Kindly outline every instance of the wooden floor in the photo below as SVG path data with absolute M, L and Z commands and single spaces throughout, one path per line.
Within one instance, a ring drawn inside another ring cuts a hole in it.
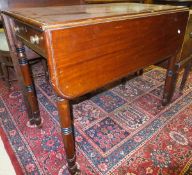
M 0 138 L 0 175 L 16 175 L 16 174 L 13 167 L 8 155 L 6 151 L 3 143 L 1 137 Z

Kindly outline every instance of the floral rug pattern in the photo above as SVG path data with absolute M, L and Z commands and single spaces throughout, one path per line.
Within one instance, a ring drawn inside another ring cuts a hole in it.
M 132 79 L 123 84 L 119 84 L 78 103 L 74 103 L 73 109 L 77 157 L 77 163 L 81 170 L 81 175 L 192 175 L 192 73 L 189 78 L 183 94 L 179 94 L 177 88 L 171 104 L 165 107 L 161 106 L 162 93 L 165 75 L 165 70 L 155 67 L 140 76 Z M 0 80 L 0 125 L 8 140 L 16 156 L 22 170 L 21 174 L 34 175 L 68 175 L 63 144 L 60 132 L 59 118 L 56 106 L 54 101 L 55 97 L 49 84 L 43 78 L 39 78 L 36 82 L 37 91 L 41 114 L 43 121 L 43 127 L 40 129 L 29 125 L 24 104 L 21 93 L 15 83 L 13 89 L 9 91 L 6 87 L 3 81 Z

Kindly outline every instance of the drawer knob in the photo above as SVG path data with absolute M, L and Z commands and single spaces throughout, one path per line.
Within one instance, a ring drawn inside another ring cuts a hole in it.
M 30 36 L 30 40 L 32 44 L 39 44 L 40 42 L 41 39 L 42 41 L 42 37 L 40 37 L 36 35 L 34 36 Z

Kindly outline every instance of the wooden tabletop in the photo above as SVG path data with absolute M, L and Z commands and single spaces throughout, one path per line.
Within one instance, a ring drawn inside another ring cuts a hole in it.
M 119 20 L 141 16 L 147 16 L 162 13 L 169 13 L 175 11 L 180 11 L 187 10 L 187 8 L 178 6 L 160 5 L 147 4 L 131 3 L 112 3 L 108 4 L 96 4 L 82 5 L 64 6 L 54 7 L 34 8 L 30 8 L 14 9 L 4 10 L 3 13 L 12 16 L 16 19 L 20 20 L 27 23 L 40 28 L 43 30 L 50 28 L 56 28 L 60 27 L 65 28 L 76 26 L 87 25 L 97 23 Z
M 114 3 L 127 2 L 141 2 L 144 0 L 83 0 L 87 3 L 91 3 L 89 4 L 94 3 L 92 4 L 101 3 Z
M 160 0 L 158 1 L 171 2 L 191 2 L 192 4 L 192 0 Z M 159 0 L 155 0 L 157 1 Z

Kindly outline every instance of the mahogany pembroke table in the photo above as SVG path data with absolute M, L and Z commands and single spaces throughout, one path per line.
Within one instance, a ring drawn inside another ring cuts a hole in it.
M 57 96 L 57 103 L 60 119 L 61 128 L 68 167 L 70 173 L 75 175 L 78 171 L 76 164 L 75 146 L 71 108 L 71 101 L 92 91 L 124 77 L 131 73 L 158 62 L 168 59 L 168 69 L 166 77 L 163 99 L 163 105 L 167 104 L 171 98 L 175 83 L 176 76 L 175 64 L 177 56 L 181 48 L 189 15 L 189 10 L 184 7 L 179 7 L 158 5 L 127 3 L 114 3 L 110 4 L 80 5 L 57 7 L 10 9 L 2 11 L 3 19 L 10 45 L 13 60 L 18 60 L 22 74 L 28 97 L 34 116 L 30 121 L 37 125 L 41 124 L 39 109 L 32 77 L 30 73 L 29 67 L 25 52 L 24 45 L 46 58 L 48 62 L 48 68 L 50 76 L 50 81 Z

